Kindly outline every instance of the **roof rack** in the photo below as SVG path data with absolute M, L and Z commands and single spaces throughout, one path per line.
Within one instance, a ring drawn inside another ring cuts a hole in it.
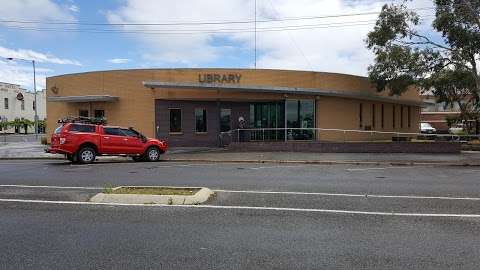
M 72 116 L 68 116 L 58 120 L 58 123 L 78 123 L 89 124 L 104 125 L 108 122 L 106 122 L 106 118 L 103 117 L 99 118 L 90 117 Z

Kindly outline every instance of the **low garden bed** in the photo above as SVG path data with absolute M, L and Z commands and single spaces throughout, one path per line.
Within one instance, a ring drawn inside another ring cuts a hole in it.
M 97 194 L 90 199 L 91 202 L 102 203 L 134 204 L 155 204 L 178 205 L 183 205 L 200 204 L 206 202 L 210 197 L 214 195 L 214 192 L 207 188 L 201 187 L 174 187 L 152 186 L 120 186 L 115 188 L 109 187 L 105 188 L 104 192 Z

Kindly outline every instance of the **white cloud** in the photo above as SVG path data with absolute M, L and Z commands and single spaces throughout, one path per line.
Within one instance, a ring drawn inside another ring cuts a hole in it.
M 115 64 L 124 64 L 130 62 L 130 59 L 122 58 L 115 58 L 111 59 L 108 59 L 107 62 Z
M 9 61 L 5 61 L 0 59 L 0 81 L 14 84 L 18 84 L 28 89 L 33 89 L 33 70 L 31 65 L 27 65 Z M 47 75 L 53 72 L 51 69 L 43 68 L 36 68 L 36 84 L 38 92 L 39 91 L 46 88 L 46 79 Z
M 16 0 L 14 1 L 8 0 L 4 1 L 1 1 L 0 16 L 2 18 L 5 20 L 11 19 L 20 20 L 53 20 L 72 21 L 76 19 L 70 14 L 68 10 L 68 6 L 62 6 L 58 4 L 51 0 Z
M 75 60 L 60 58 L 54 56 L 50 54 L 46 54 L 31 50 L 27 49 L 19 49 L 15 50 L 0 46 L 0 56 L 7 58 L 18 58 L 23 59 L 34 60 L 41 63 L 50 63 L 55 64 L 70 65 L 81 66 L 81 63 L 79 61 Z
M 73 4 L 69 6 L 68 9 L 73 12 L 79 12 L 80 10 L 78 6 Z
M 29 89 L 33 89 L 33 68 L 31 63 L 16 60 L 10 61 L 4 58 L 19 58 L 23 59 L 34 60 L 39 63 L 70 65 L 80 66 L 82 64 L 75 60 L 59 58 L 50 54 L 46 54 L 31 50 L 22 49 L 14 50 L 0 46 L 0 81 L 10 83 L 18 84 Z M 36 66 L 36 74 L 37 90 L 45 89 L 46 79 L 47 75 L 53 72 L 53 70 Z
M 373 27 L 377 15 L 327 18 L 313 20 L 303 20 L 283 22 L 258 23 L 257 43 L 258 53 L 258 68 L 301 69 L 366 75 L 368 65 L 373 62 L 373 55 L 365 46 L 364 40 L 367 34 Z M 108 22 L 115 23 L 162 22 L 197 21 L 239 21 L 252 20 L 254 16 L 253 1 L 243 0 L 208 0 L 200 1 L 178 0 L 174 1 L 142 0 L 126 0 L 118 9 L 107 12 Z M 195 66 L 208 64 L 229 56 L 230 48 L 217 40 L 231 40 L 238 49 L 248 49 L 253 56 L 254 38 L 253 33 L 205 34 L 187 35 L 162 35 L 135 33 L 130 36 L 139 41 L 145 59 L 156 63 L 171 65 L 179 64 Z M 257 0 L 257 19 L 262 20 L 280 17 L 299 17 L 379 11 L 386 1 L 328 0 Z M 184 31 L 252 28 L 253 24 L 230 24 L 226 25 L 143 26 L 122 26 L 125 31 Z M 294 25 L 317 24 L 348 23 L 363 21 L 371 24 L 345 27 L 274 32 L 262 32 L 259 28 L 282 27 Z M 430 0 L 414 1 L 414 7 L 423 7 L 432 5 Z

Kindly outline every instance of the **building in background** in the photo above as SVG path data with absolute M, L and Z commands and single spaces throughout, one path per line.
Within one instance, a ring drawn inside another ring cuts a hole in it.
M 437 130 L 437 134 L 438 133 L 444 134 L 449 133 L 449 127 L 450 129 L 449 122 L 453 126 L 464 126 L 465 122 L 463 125 L 455 124 L 456 120 L 461 114 L 460 108 L 457 103 L 452 106 L 446 106 L 445 102 L 436 103 L 436 97 L 430 94 L 423 94 L 422 97 L 426 105 L 422 108 L 421 115 L 421 122 L 429 123 L 433 127 Z M 475 120 L 469 120 L 467 124 L 469 125 L 471 131 L 475 133 L 479 131 Z
M 0 121 L 12 121 L 16 119 L 27 119 L 33 122 L 35 119 L 35 101 L 35 97 L 34 93 L 20 87 L 20 85 L 0 82 Z M 39 120 L 46 120 L 46 91 L 37 91 L 37 101 L 38 105 L 37 112 Z M 33 125 L 31 126 L 24 126 L 10 127 L 5 130 L 1 130 L 2 133 L 25 133 L 25 128 L 28 133 L 34 133 L 35 129 Z M 39 128 L 39 132 L 42 132 L 42 128 Z
M 368 78 L 343 74 L 284 70 L 220 69 L 143 69 L 90 72 L 57 76 L 47 78 L 47 111 L 48 115 L 47 134 L 54 132 L 57 120 L 67 116 L 106 117 L 108 124 L 134 127 L 149 137 L 166 138 L 172 146 L 218 146 L 220 133 L 244 127 L 258 130 L 237 134 L 241 140 L 282 141 L 354 141 L 391 140 L 395 135 L 391 133 L 374 133 L 370 131 L 415 133 L 419 131 L 420 109 L 423 103 L 417 89 L 413 87 L 401 96 L 390 96 L 386 93 L 378 93 Z M 339 130 L 313 130 L 313 128 L 334 129 Z

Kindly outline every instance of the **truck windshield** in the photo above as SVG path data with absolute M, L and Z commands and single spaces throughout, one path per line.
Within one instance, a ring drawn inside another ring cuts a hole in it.
M 59 134 L 61 132 L 64 125 L 62 124 L 56 128 L 54 132 L 55 134 Z

